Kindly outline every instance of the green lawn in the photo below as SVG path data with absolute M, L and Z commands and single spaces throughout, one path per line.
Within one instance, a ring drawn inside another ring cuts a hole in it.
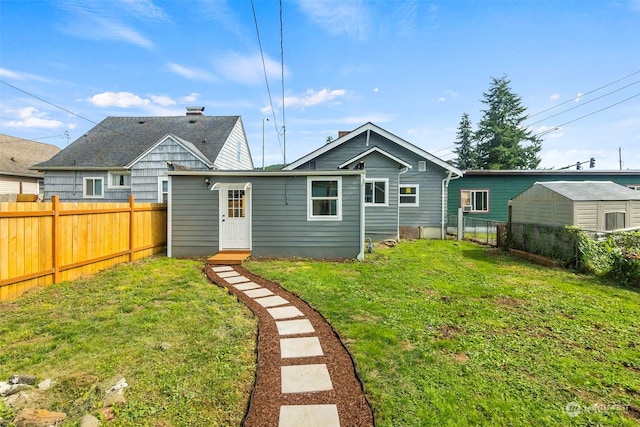
M 466 242 L 420 240 L 402 243 L 396 248 L 377 250 L 363 262 L 251 261 L 244 265 L 255 273 L 278 282 L 307 301 L 327 318 L 349 347 L 380 426 L 433 426 L 604 425 L 637 426 L 640 422 L 640 293 L 597 278 L 542 267 L 513 258 L 499 251 Z M 566 408 L 571 401 L 580 405 L 580 412 L 568 415 Z
M 123 376 L 129 385 L 124 392 L 128 404 L 117 411 L 117 418 L 109 426 L 207 426 L 240 425 L 253 385 L 255 370 L 255 343 L 256 321 L 250 312 L 226 291 L 210 283 L 202 273 L 203 262 L 162 258 L 153 258 L 103 271 L 90 278 L 48 287 L 25 295 L 13 303 L 0 303 L 0 382 L 15 373 L 34 374 L 40 379 L 51 378 L 57 383 L 36 405 L 41 408 L 65 412 L 69 414 L 67 425 L 76 425 L 82 415 L 92 413 L 102 407 L 103 389 Z M 11 419 L 16 413 L 0 403 L 0 418 Z

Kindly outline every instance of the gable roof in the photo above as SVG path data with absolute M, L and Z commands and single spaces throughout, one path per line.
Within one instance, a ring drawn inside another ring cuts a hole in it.
M 240 116 L 220 116 L 187 115 L 167 117 L 108 117 L 51 159 L 33 166 L 40 170 L 92 168 L 96 169 L 123 168 L 132 163 L 169 134 L 181 139 L 183 146 L 185 141 L 189 143 L 213 164 L 236 124 L 240 120 Z
M 56 146 L 2 134 L 0 134 L 0 174 L 17 176 L 36 177 L 42 177 L 42 174 L 29 169 L 32 165 L 49 159 L 61 150 Z
M 365 151 L 350 159 L 345 162 L 341 163 L 338 167 L 340 169 L 344 168 L 357 161 L 367 156 L 372 153 L 379 153 L 386 157 L 403 166 L 412 170 L 413 166 L 403 160 L 398 158 L 392 154 L 387 152 L 380 148 L 376 147 L 372 147 Z
M 626 187 L 610 181 L 550 181 L 548 182 L 536 182 L 534 185 L 542 186 L 572 201 L 611 201 L 634 200 L 640 200 L 640 192 Z
M 130 169 L 132 166 L 143 158 L 168 139 L 171 139 L 188 151 L 195 157 L 204 163 L 208 168 L 213 168 L 213 164 L 195 145 L 190 142 L 183 139 L 177 136 L 169 134 L 163 137 L 137 157 L 128 164 L 123 167 L 126 169 Z
M 283 168 L 283 170 L 292 170 L 313 159 L 366 132 L 372 131 L 427 160 L 459 176 L 463 176 L 463 172 L 441 159 L 397 136 L 389 132 L 370 122 L 369 122 L 336 139 L 288 165 Z

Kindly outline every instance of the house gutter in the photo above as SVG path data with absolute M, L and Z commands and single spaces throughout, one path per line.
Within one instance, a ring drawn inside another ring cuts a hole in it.
M 446 229 L 445 231 L 446 223 L 446 205 L 448 188 L 449 182 L 453 179 L 457 179 L 463 176 L 456 174 L 456 176 L 452 178 L 453 171 L 449 170 L 447 176 L 447 177 L 442 180 L 441 189 L 441 239 L 444 240 L 446 236 Z

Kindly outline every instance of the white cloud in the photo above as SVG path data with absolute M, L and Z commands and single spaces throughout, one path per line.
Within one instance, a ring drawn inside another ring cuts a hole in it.
M 376 86 L 373 90 L 373 92 L 377 93 L 378 91 L 379 93 L 379 88 L 377 87 Z
M 128 108 L 135 106 L 147 105 L 152 102 L 148 99 L 144 99 L 130 92 L 104 92 L 99 94 L 94 95 L 88 99 L 90 103 L 99 107 L 113 107 Z
M 260 54 L 246 55 L 241 55 L 235 52 L 231 52 L 220 56 L 217 62 L 217 67 L 220 73 L 228 79 L 237 83 L 250 86 L 264 83 L 265 68 L 266 68 L 266 73 L 268 78 L 280 78 L 281 72 L 281 65 L 266 55 L 264 58 L 265 67 L 263 66 L 262 59 Z M 285 67 L 285 76 L 288 74 Z
M 53 82 L 50 79 L 36 75 L 27 73 L 14 71 L 4 68 L 0 67 L 0 77 L 11 79 L 24 81 L 25 80 L 33 80 L 49 83 Z
M 171 98 L 167 96 L 162 96 L 150 95 L 149 97 L 151 101 L 152 102 L 159 105 L 164 106 L 177 105 L 176 101 Z
M 349 1 L 339 0 L 326 0 L 322 1 L 314 0 L 300 0 L 298 4 L 303 13 L 307 15 L 311 20 L 329 34 L 336 35 L 346 34 L 357 39 L 366 39 L 367 31 L 372 22 L 369 12 L 363 0 L 353 0 Z
M 320 104 L 328 103 L 333 101 L 337 98 L 346 95 L 346 90 L 342 89 L 331 90 L 323 89 L 316 91 L 310 89 L 302 97 L 285 97 L 284 102 L 285 107 L 296 107 L 303 108 Z
M 192 93 L 186 96 L 184 96 L 180 98 L 180 103 L 184 104 L 188 103 L 192 103 L 198 100 L 200 96 L 200 94 L 195 92 Z
M 446 98 L 445 97 L 441 97 L 436 100 L 439 102 L 445 102 L 446 100 Z
M 579 102 L 581 99 L 583 95 L 583 94 L 579 92 L 579 94 L 578 92 L 575 98 L 574 98 L 576 102 Z
M 171 71 L 187 79 L 196 80 L 211 81 L 215 80 L 215 76 L 211 73 L 205 70 L 194 68 L 188 68 L 176 63 L 168 63 L 168 66 Z
M 11 112 L 17 115 L 18 120 L 14 120 L 2 123 L 4 126 L 18 128 L 29 128 L 52 129 L 58 128 L 63 126 L 63 123 L 57 120 L 50 119 L 46 117 L 46 113 L 42 113 L 34 107 L 27 107 Z
M 158 8 L 154 13 L 149 2 L 135 0 L 129 1 L 113 2 L 66 0 L 60 3 L 61 8 L 71 13 L 69 23 L 60 27 L 62 31 L 84 39 L 99 40 L 124 41 L 148 49 L 154 48 L 153 42 L 122 21 L 121 16 L 125 14 L 116 15 L 113 6 L 124 6 L 127 12 L 134 11 L 133 15 L 147 17 L 155 15 L 158 20 L 162 10 Z M 143 3 L 147 5 L 146 12 Z
M 119 3 L 124 9 L 131 12 L 138 17 L 158 22 L 165 22 L 170 20 L 168 16 L 163 9 L 155 5 L 152 1 L 146 0 L 120 0 Z
M 557 100 L 561 98 L 560 94 L 553 94 L 550 96 L 550 100 Z

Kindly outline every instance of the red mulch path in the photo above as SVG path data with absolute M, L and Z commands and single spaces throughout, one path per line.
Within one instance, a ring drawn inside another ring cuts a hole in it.
M 282 359 L 280 355 L 280 340 L 275 321 L 266 309 L 222 279 L 207 265 L 204 271 L 212 282 L 227 289 L 251 309 L 258 319 L 258 355 L 256 380 L 245 417 L 244 426 L 278 426 L 280 405 L 313 404 L 337 404 L 341 426 L 365 427 L 374 425 L 374 418 L 372 410 L 365 396 L 362 384 L 357 376 L 352 358 L 336 333 L 326 320 L 305 302 L 276 284 L 252 274 L 240 266 L 232 266 L 238 273 L 259 285 L 286 299 L 309 319 L 315 330 L 314 336 L 319 338 L 324 355 L 294 359 Z M 280 369 L 281 365 L 311 364 L 326 363 L 333 386 L 333 390 L 308 393 L 281 393 Z

